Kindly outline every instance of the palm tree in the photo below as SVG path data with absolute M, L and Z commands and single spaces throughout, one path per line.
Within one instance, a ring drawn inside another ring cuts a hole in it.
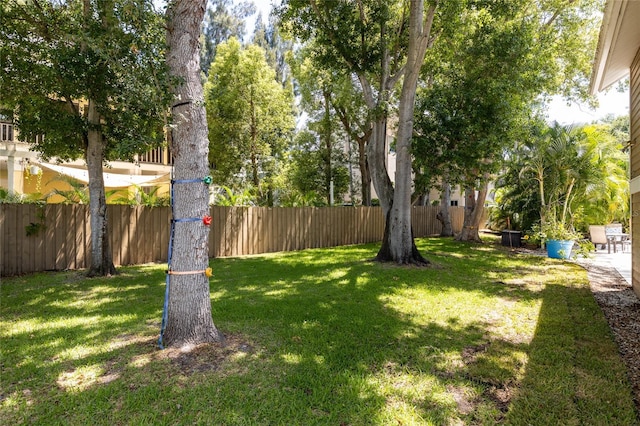
M 552 225 L 570 230 L 585 229 L 589 223 L 602 223 L 613 218 L 612 212 L 616 212 L 618 216 L 629 209 L 625 201 L 629 190 L 625 189 L 626 171 L 624 156 L 619 150 L 620 146 L 605 128 L 574 128 L 557 124 L 550 127 L 533 126 L 528 139 L 520 143 L 510 152 L 506 171 L 498 181 L 499 204 L 508 216 L 516 214 L 526 219 L 527 230 L 532 223 L 532 211 L 536 210 L 541 226 Z
M 628 133 L 616 136 L 613 123 L 589 124 L 582 128 L 582 146 L 591 153 L 591 160 L 598 172 L 598 178 L 585 189 L 585 196 L 579 206 L 579 212 L 578 219 L 585 228 L 589 224 L 604 224 L 614 222 L 627 223 L 629 218 L 629 191 L 628 172 L 629 166 L 628 157 L 623 151 L 622 141 L 628 140 Z
M 82 204 L 89 205 L 89 191 L 87 185 L 71 177 L 64 175 L 59 175 L 51 181 L 60 181 L 69 185 L 70 189 L 67 190 L 55 189 L 48 193 L 45 197 L 47 200 L 55 194 L 64 198 L 63 204 Z

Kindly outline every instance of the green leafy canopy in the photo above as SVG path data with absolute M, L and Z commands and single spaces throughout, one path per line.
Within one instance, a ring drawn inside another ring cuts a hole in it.
M 3 89 L 3 106 L 15 115 L 17 126 L 25 139 L 35 141 L 37 136 L 47 135 L 38 139 L 35 148 L 46 157 L 54 156 L 63 160 L 76 158 L 82 155 L 86 146 L 85 136 L 90 126 L 83 106 L 89 100 L 94 101 L 101 117 L 99 126 L 105 142 L 107 159 L 129 159 L 133 154 L 143 152 L 163 141 L 163 120 L 170 102 L 169 81 L 164 62 L 165 43 L 164 17 L 154 10 L 151 2 L 143 0 L 41 1 L 27 1 L 9 0 L 0 5 L 3 24 L 0 28 L 0 55 L 3 59 L 0 85 Z

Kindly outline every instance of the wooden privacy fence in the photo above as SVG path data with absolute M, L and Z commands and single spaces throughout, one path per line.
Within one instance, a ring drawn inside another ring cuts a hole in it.
M 212 219 L 209 250 L 210 257 L 220 257 L 346 245 L 381 241 L 384 223 L 380 207 L 322 207 L 280 208 L 211 206 Z M 82 269 L 90 266 L 90 227 L 88 206 L 52 204 L 41 206 L 29 204 L 0 204 L 0 276 L 8 276 L 50 270 Z M 110 240 L 115 265 L 128 265 L 167 261 L 171 212 L 169 207 L 134 207 L 109 204 L 107 213 L 110 227 Z M 437 207 L 413 207 L 412 216 L 414 235 L 420 237 L 438 234 L 442 228 L 436 219 Z M 451 212 L 454 232 L 461 231 L 464 207 L 452 207 Z

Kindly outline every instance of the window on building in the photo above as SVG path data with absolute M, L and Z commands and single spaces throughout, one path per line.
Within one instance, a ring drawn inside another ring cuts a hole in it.
M 458 205 L 458 200 L 451 200 L 451 203 L 450 201 L 451 206 L 453 206 L 457 207 Z

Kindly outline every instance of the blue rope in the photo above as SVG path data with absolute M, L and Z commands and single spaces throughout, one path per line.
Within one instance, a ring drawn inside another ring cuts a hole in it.
M 160 333 L 158 340 L 158 344 L 160 349 L 164 349 L 163 339 L 168 317 L 168 307 L 170 284 L 170 278 L 169 274 L 166 274 L 165 283 L 165 294 L 163 306 L 163 310 Z M 172 219 L 170 229 L 170 237 L 168 247 L 168 271 L 171 267 L 172 253 L 172 249 L 174 234 L 174 222 Z M 173 216 L 174 202 L 173 184 L 173 180 L 171 180 L 170 189 L 170 203 L 172 216 Z
M 203 179 L 201 178 L 197 179 L 187 179 L 175 180 L 171 180 L 172 185 L 173 184 L 178 183 L 194 183 L 203 182 Z
M 174 223 L 187 222 L 198 222 L 204 220 L 201 218 L 184 218 L 180 219 L 172 219 L 173 224 Z
M 163 339 L 168 319 L 168 306 L 170 286 L 170 276 L 172 256 L 172 247 L 174 239 L 175 229 L 175 223 L 186 222 L 193 222 L 202 221 L 202 218 L 184 218 L 178 219 L 172 218 L 171 222 L 169 243 L 168 248 L 168 267 L 166 275 L 165 296 L 163 307 L 163 312 L 162 316 L 161 327 L 158 343 L 160 349 L 164 349 Z M 172 217 L 175 217 L 174 206 L 174 184 L 191 183 L 197 183 L 202 182 L 207 185 L 211 183 L 211 176 L 204 177 L 206 178 L 192 179 L 171 179 L 170 190 L 170 202 Z

